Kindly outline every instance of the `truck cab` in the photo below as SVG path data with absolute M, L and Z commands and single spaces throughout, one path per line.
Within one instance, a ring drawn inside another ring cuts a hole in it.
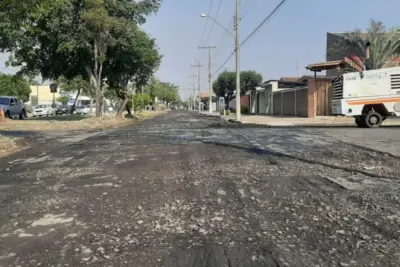
M 332 112 L 335 115 L 349 116 L 354 117 L 357 126 L 365 128 L 373 128 L 380 127 L 383 121 L 390 116 L 400 116 L 400 67 L 388 68 L 358 72 L 347 73 L 333 79 L 333 89 Z
M 25 104 L 21 102 L 18 98 L 19 97 L 9 96 L 0 96 L 0 108 L 3 109 L 5 116 L 9 118 L 20 117 L 18 118 L 23 119 L 27 118 L 26 107 L 25 109 Z

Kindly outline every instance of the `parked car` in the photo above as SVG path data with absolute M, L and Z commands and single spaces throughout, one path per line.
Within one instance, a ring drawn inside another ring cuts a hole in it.
M 51 115 L 53 116 L 55 115 L 55 111 L 51 105 L 37 105 L 33 110 L 33 117 L 39 116 L 39 117 L 43 116 L 47 116 Z
M 76 109 L 76 114 L 85 115 L 92 113 L 90 112 L 95 112 L 95 108 L 92 108 L 92 110 L 90 110 L 90 105 L 81 105 L 83 106 L 78 106 Z
M 21 119 L 26 119 L 27 117 L 27 112 L 25 104 L 21 102 L 18 98 L 19 97 L 11 96 L 0 96 L 0 108 L 3 109 L 4 113 L 7 118 L 11 118 L 18 117 Z
M 57 108 L 55 113 L 57 114 L 55 115 L 64 115 L 64 114 L 66 115 L 71 114 L 72 106 L 73 105 L 62 105 Z

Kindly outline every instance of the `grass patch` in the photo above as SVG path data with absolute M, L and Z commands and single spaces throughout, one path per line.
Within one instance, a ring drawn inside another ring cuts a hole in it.
M 17 138 L 13 138 L 2 136 L 0 136 L 0 158 L 4 157 L 9 155 L 27 148 L 27 146 L 23 141 L 23 139 Z
M 138 121 L 151 118 L 164 113 L 165 112 L 143 111 L 136 115 L 137 119 L 126 119 L 119 116 L 106 116 L 102 118 L 83 116 L 76 115 L 49 117 L 43 117 L 39 119 L 17 120 L 8 120 L 4 123 L 0 123 L 0 130 L 25 131 L 29 130 L 32 131 L 64 130 L 81 130 L 104 129 L 113 129 L 132 124 Z

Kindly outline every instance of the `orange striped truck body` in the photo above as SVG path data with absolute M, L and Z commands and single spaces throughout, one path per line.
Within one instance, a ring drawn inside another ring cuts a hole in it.
M 368 120 L 371 114 L 373 119 L 369 121 L 364 125 L 370 128 L 377 127 L 389 116 L 400 116 L 400 67 L 387 68 L 360 72 L 347 73 L 333 80 L 333 91 L 332 110 L 333 114 L 338 115 L 351 116 L 355 118 L 357 125 L 360 120 Z

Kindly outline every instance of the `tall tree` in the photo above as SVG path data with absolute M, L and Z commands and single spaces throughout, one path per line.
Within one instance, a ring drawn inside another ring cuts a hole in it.
M 236 73 L 234 72 L 225 71 L 220 74 L 214 82 L 213 84 L 213 88 L 215 93 L 218 97 L 224 97 L 225 102 L 225 106 L 227 107 L 229 102 L 233 97 L 236 87 Z
M 215 94 L 219 97 L 224 97 L 225 105 L 228 106 L 229 101 L 232 100 L 236 90 L 236 72 L 224 71 L 217 78 L 213 83 L 213 87 Z M 242 71 L 240 75 L 241 77 L 241 97 L 246 93 L 246 91 L 251 90 L 258 86 L 262 83 L 262 76 L 261 74 L 251 70 L 252 71 Z
M 116 44 L 109 49 L 108 57 L 111 58 L 105 68 L 104 73 L 110 89 L 115 91 L 118 97 L 119 97 L 124 101 L 118 113 L 120 113 L 125 109 L 131 114 L 130 106 L 129 104 L 133 93 L 138 90 L 143 92 L 142 88 L 148 83 L 159 66 L 161 62 L 161 55 L 160 55 L 154 39 L 150 38 L 147 34 L 138 27 L 132 24 L 131 27 L 126 27 L 124 33 L 117 39 Z
M 120 0 L 34 0 L 23 1 L 24 5 L 16 3 L 21 1 L 4 0 L 0 2 L 0 26 L 0 50 L 10 52 L 14 55 L 10 58 L 11 65 L 21 67 L 21 72 L 29 76 L 39 72 L 43 78 L 55 80 L 62 75 L 69 80 L 76 76 L 80 75 L 89 80 L 96 89 L 97 115 L 101 116 L 103 111 L 104 89 L 105 82 L 103 70 L 110 60 L 109 49 L 117 43 L 117 37 L 124 33 L 126 28 L 138 24 L 143 24 L 147 15 L 158 10 L 161 0 L 144 0 L 140 1 Z
M 328 53 L 338 55 L 343 58 L 348 58 L 356 69 L 365 70 L 366 48 L 367 41 L 370 43 L 370 62 L 373 69 L 377 69 L 393 65 L 393 60 L 400 56 L 400 29 L 396 27 L 389 29 L 386 28 L 384 24 L 380 21 L 371 20 L 368 28 L 364 31 L 357 29 L 339 35 L 342 37 L 328 48 Z

